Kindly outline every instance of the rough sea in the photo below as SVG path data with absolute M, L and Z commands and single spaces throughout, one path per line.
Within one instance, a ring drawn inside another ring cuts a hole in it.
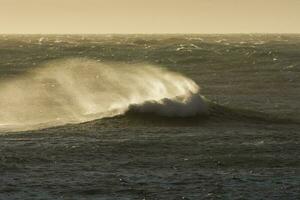
M 101 199 L 105 200 L 122 199 L 159 199 L 278 199 L 300 199 L 300 35 L 258 34 L 208 35 L 114 35 L 0 35 L 0 200 L 67 199 Z

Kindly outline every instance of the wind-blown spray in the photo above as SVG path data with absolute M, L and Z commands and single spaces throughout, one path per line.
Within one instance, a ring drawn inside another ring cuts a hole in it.
M 206 110 L 202 97 L 198 96 L 199 88 L 195 82 L 177 73 L 171 72 L 161 68 L 149 65 L 142 64 L 138 65 L 129 65 L 118 63 L 102 63 L 86 59 L 68 59 L 66 60 L 54 61 L 44 65 L 18 78 L 1 83 L 0 88 L 0 127 L 13 128 L 29 129 L 40 126 L 52 126 L 57 124 L 76 123 L 123 114 L 130 108 L 134 107 L 142 112 L 154 112 L 158 114 L 169 116 L 187 116 L 197 114 Z

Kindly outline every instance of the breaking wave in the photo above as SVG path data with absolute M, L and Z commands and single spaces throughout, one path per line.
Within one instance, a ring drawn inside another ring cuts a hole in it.
M 177 73 L 171 72 L 156 66 L 143 64 L 137 65 L 128 65 L 121 63 L 103 63 L 87 59 L 77 59 L 60 60 L 47 63 L 15 79 L 3 81 L 0 85 L 0 130 L 24 130 L 48 127 L 70 123 L 80 123 L 93 120 L 121 115 L 130 111 L 145 113 L 152 113 L 164 116 L 184 117 L 207 114 L 208 110 L 207 104 L 205 100 L 199 93 L 199 86 L 192 80 Z

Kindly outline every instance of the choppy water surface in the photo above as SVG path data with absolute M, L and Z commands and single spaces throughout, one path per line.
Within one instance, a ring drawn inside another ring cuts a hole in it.
M 0 199 L 210 199 L 298 199 L 300 195 L 299 151 L 300 87 L 300 35 L 75 35 L 0 35 L 0 137 Z

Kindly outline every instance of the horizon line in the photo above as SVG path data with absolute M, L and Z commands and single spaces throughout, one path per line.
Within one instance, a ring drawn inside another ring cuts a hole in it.
M 108 33 L 110 32 L 104 33 L 79 33 L 81 32 L 75 33 L 69 33 L 65 32 L 59 33 L 14 33 L 7 33 L 3 32 L 2 34 L 0 31 L 0 35 L 239 35 L 246 34 L 244 35 L 259 34 L 263 35 L 270 34 L 286 34 L 295 35 L 300 34 L 300 32 L 205 32 L 201 33 L 189 32 L 185 33 L 181 32 L 177 33 L 173 32 L 164 32 L 158 33 L 160 32 L 146 33 L 141 32 L 133 33 Z

